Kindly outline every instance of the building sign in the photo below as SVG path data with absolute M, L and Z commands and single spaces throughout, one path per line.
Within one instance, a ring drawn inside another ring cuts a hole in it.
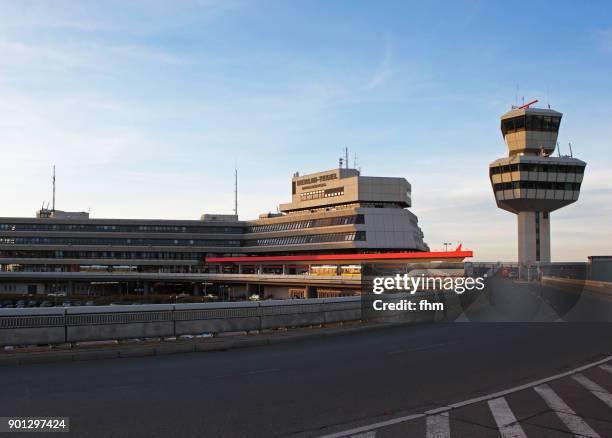
M 333 180 L 338 178 L 338 177 L 337 173 L 332 173 L 330 174 L 321 175 L 317 177 L 314 177 L 306 178 L 299 180 L 297 180 L 297 186 L 300 186 L 321 183 L 327 181 Z

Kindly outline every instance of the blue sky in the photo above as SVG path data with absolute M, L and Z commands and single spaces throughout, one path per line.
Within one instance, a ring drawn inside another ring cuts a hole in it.
M 252 218 L 290 199 L 290 175 L 333 168 L 346 145 L 358 156 L 358 165 L 366 175 L 404 176 L 413 184 L 413 210 L 418 216 L 427 241 L 434 250 L 446 241 L 463 242 L 481 260 L 511 260 L 516 258 L 516 218 L 495 206 L 487 174 L 488 163 L 507 153 L 499 129 L 499 117 L 518 99 L 539 99 L 564 113 L 560 138 L 564 154 L 571 140 L 575 155 L 589 162 L 580 202 L 552 214 L 553 259 L 583 261 L 590 254 L 610 254 L 612 207 L 612 5 L 608 2 L 519 1 L 417 2 L 340 2 L 207 0 L 166 2 L 0 1 L 0 177 L 4 199 L 0 216 L 32 216 L 43 200 L 50 200 L 51 165 L 58 165 L 58 209 L 91 211 L 93 217 L 196 218 L 204 212 L 231 213 L 234 162 L 240 171 L 240 218 Z

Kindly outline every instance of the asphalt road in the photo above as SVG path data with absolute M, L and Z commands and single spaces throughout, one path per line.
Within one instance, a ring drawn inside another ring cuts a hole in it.
M 168 356 L 0 367 L 0 416 L 70 416 L 72 436 L 95 437 L 267 437 L 283 436 L 305 437 L 326 435 L 431 410 L 540 379 L 612 355 L 612 324 L 606 323 L 449 323 L 396 327 L 261 347 L 217 352 L 181 354 Z M 526 436 L 562 436 L 572 431 L 556 413 L 565 409 L 549 407 L 551 392 L 574 409 L 575 419 L 581 419 L 601 436 L 612 436 L 612 409 L 572 376 L 549 382 L 546 389 L 528 388 L 503 397 L 492 406 L 485 401 L 458 408 L 440 417 L 429 416 L 366 432 L 362 437 L 426 436 L 432 430 L 442 431 L 438 436 L 499 436 L 497 419 L 509 410 L 518 420 Z M 596 367 L 582 373 L 591 380 L 612 393 L 612 372 Z

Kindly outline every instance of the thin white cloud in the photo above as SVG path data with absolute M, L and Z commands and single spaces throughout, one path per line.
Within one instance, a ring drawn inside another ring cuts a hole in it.
M 612 52 L 612 28 L 608 29 L 599 29 L 595 31 L 597 42 L 601 48 L 603 50 L 607 52 Z
M 388 81 L 394 73 L 392 62 L 393 54 L 391 44 L 387 42 L 384 48 L 382 58 L 374 74 L 370 80 L 368 84 L 368 88 L 373 89 L 379 87 Z

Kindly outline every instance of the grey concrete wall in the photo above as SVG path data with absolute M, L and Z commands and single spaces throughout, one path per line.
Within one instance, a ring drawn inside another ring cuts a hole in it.
M 165 305 L 117 306 L 101 306 L 64 308 L 0 309 L 0 345 L 28 345 L 100 340 L 177 336 L 188 334 L 217 333 L 315 325 L 338 321 L 359 320 L 361 316 L 359 296 L 341 298 L 302 300 L 273 300 L 261 302 L 235 302 Z

